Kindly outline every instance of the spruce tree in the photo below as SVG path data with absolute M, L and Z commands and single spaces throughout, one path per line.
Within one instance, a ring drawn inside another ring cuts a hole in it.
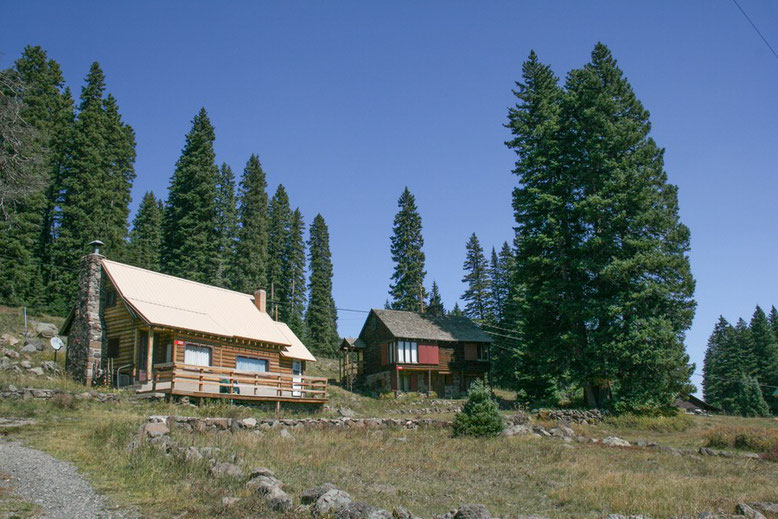
M 116 99 L 110 95 L 105 96 L 105 76 L 96 61 L 91 67 L 81 94 L 78 113 L 63 161 L 58 209 L 55 218 L 58 222 L 57 235 L 53 247 L 52 262 L 60 268 L 52 270 L 50 282 L 51 303 L 56 310 L 64 311 L 68 302 L 75 294 L 79 258 L 87 251 L 87 244 L 96 238 L 105 242 L 103 253 L 110 258 L 122 259 L 126 241 L 131 187 L 134 179 L 135 141 L 133 129 L 121 120 Z
M 279 300 L 283 303 L 279 309 L 280 320 L 286 323 L 298 337 L 304 337 L 304 315 L 306 299 L 305 273 L 306 261 L 305 238 L 304 240 L 305 225 L 301 211 L 297 208 L 292 214 L 290 227 L 282 263 L 282 278 L 286 281 L 281 285 L 282 291 L 279 295 Z
M 146 269 L 156 271 L 160 271 L 160 253 L 162 242 L 162 225 L 164 214 L 164 206 L 162 200 L 158 200 L 151 191 L 145 193 L 134 219 L 132 228 L 130 232 L 126 260 L 131 264 Z
M 493 345 L 490 351 L 491 373 L 493 384 L 505 387 L 516 387 L 515 375 L 516 350 L 520 342 L 510 337 L 517 334 L 515 323 L 512 318 L 513 314 L 509 310 L 513 308 L 512 295 L 512 275 L 514 267 L 514 256 L 507 242 L 504 242 L 498 254 L 493 248 L 491 263 L 491 297 L 492 321 L 499 327 L 498 334 L 493 336 Z
M 161 263 L 162 270 L 166 273 L 204 283 L 213 283 L 218 267 L 218 248 L 220 243 L 218 234 L 217 187 L 219 172 L 215 162 L 214 144 L 215 133 L 205 108 L 201 109 L 192 121 L 192 125 L 171 179 L 163 224 L 163 241 Z
M 494 321 L 502 326 L 509 325 L 508 319 L 509 315 L 508 309 L 510 304 L 512 276 L 514 268 L 514 255 L 508 243 L 504 242 L 499 252 L 492 251 L 491 270 L 491 306 L 494 316 Z
M 439 287 L 435 281 L 433 281 L 431 289 L 427 306 L 425 310 L 427 314 L 434 316 L 442 316 L 446 314 L 445 310 L 439 290 Z
M 325 221 L 321 214 L 317 214 L 310 227 L 309 245 L 309 271 L 308 298 L 309 302 L 305 320 L 307 344 L 313 352 L 327 356 L 335 353 L 339 339 L 337 328 L 337 317 L 334 300 L 332 296 L 332 280 L 333 270 L 329 242 L 329 232 Z
M 754 356 L 755 362 L 754 375 L 759 383 L 768 386 L 778 386 L 778 343 L 772 329 L 770 322 L 762 309 L 757 305 L 749 325 L 752 351 Z M 772 402 L 770 406 L 775 412 L 778 411 L 778 402 Z
M 453 317 L 463 317 L 464 315 L 463 311 L 461 309 L 458 304 L 458 302 L 455 302 L 455 304 L 449 315 Z
M 421 217 L 416 206 L 414 197 L 406 186 L 398 201 L 399 211 L 394 218 L 393 233 L 391 240 L 391 255 L 395 265 L 389 292 L 392 299 L 391 304 L 393 309 L 419 312 L 421 303 L 425 298 L 424 280 L 425 274 L 425 256 L 422 250 L 423 245 L 422 226 Z
M 737 369 L 733 374 L 737 373 L 737 371 L 742 371 L 748 376 L 756 375 L 757 369 L 757 362 L 751 330 L 748 324 L 743 318 L 739 318 L 734 328 L 734 340 L 738 358 L 737 365 Z
M 224 162 L 220 168 L 216 194 L 217 226 L 217 232 L 219 239 L 216 271 L 214 284 L 221 287 L 227 287 L 232 286 L 230 276 L 231 272 L 230 267 L 234 262 L 234 258 L 236 244 L 238 219 L 237 213 L 235 189 L 235 178 L 230 166 Z
M 737 345 L 734 328 L 721 315 L 708 341 L 704 359 L 702 387 L 705 401 L 715 406 L 724 408 L 726 398 L 731 397 L 733 387 L 732 382 L 740 368 L 738 364 Z
M 281 301 L 281 295 L 287 292 L 289 280 L 284 278 L 283 266 L 286 249 L 289 238 L 292 214 L 287 193 L 283 185 L 279 185 L 269 204 L 268 253 L 267 280 L 274 301 Z M 274 315 L 280 311 L 277 304 L 273 301 L 272 310 Z
M 747 417 L 760 417 L 769 416 L 770 410 L 765 400 L 758 381 L 756 377 L 749 376 L 742 372 L 737 384 L 737 388 L 732 400 L 732 406 L 727 411 Z
M 473 233 L 466 244 L 466 256 L 463 266 L 465 273 L 462 281 L 468 285 L 461 299 L 465 302 L 464 312 L 467 317 L 482 321 L 491 321 L 492 316 L 490 303 L 491 295 L 491 288 L 489 267 L 477 236 Z
M 239 227 L 237 232 L 238 236 L 231 274 L 232 286 L 235 290 L 246 293 L 251 293 L 260 288 L 269 289 L 267 281 L 268 247 L 268 199 L 266 178 L 259 159 L 257 155 L 252 154 L 245 166 L 240 184 L 238 201 Z
M 768 320 L 773 331 L 774 336 L 778 339 L 778 309 L 773 305 L 770 312 L 768 316 Z

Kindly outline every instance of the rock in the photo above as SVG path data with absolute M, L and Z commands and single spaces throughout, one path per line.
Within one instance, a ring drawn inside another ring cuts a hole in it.
M 517 424 L 508 427 L 503 430 L 502 434 L 505 436 L 514 436 L 530 434 L 532 430 L 529 426 L 522 424 Z
M 279 486 L 274 487 L 263 496 L 266 504 L 270 510 L 281 512 L 286 512 L 292 509 L 293 503 L 291 496 L 282 490 Z
M 269 477 L 270 478 L 277 479 L 275 473 L 269 469 L 265 467 L 260 467 L 256 468 L 253 468 L 250 473 L 250 478 L 252 479 L 261 476 Z
M 276 487 L 280 488 L 281 482 L 277 478 L 261 475 L 253 478 L 247 482 L 246 487 L 247 488 L 257 491 L 261 495 L 267 495 Z
M 38 336 L 47 338 L 51 338 L 58 335 L 58 330 L 57 326 L 51 323 L 40 322 L 35 324 L 34 329 Z
M 766 519 L 766 516 L 746 503 L 739 503 L 736 508 L 738 513 L 742 515 L 748 519 Z
M 4 356 L 13 359 L 18 359 L 20 355 L 17 351 L 10 349 L 5 348 L 2 350 Z
M 627 441 L 617 437 L 613 436 L 605 438 L 600 443 L 610 446 L 628 447 L 632 445 Z
M 18 390 L 16 386 L 12 384 L 9 384 L 8 387 L 8 391 L 15 392 Z
M 234 497 L 227 497 L 227 496 L 222 498 L 222 506 L 226 508 L 230 508 L 237 504 L 240 500 L 240 498 Z
M 195 462 L 203 460 L 203 456 L 197 448 L 191 445 L 184 453 L 184 460 L 187 462 Z
M 333 489 L 326 492 L 319 497 L 316 502 L 313 509 L 315 515 L 324 516 L 329 513 L 334 514 L 346 508 L 351 503 L 351 499 L 348 493 L 337 489 Z
M 40 367 L 30 368 L 29 372 L 37 376 L 43 376 L 44 374 L 43 368 Z
M 20 342 L 19 339 L 12 335 L 8 333 L 4 333 L 0 338 L 0 342 L 7 344 L 11 346 L 14 346 Z
M 698 451 L 700 455 L 714 456 L 717 453 L 711 449 L 704 447 L 699 447 Z
M 378 509 L 365 502 L 359 501 L 352 501 L 344 508 L 336 512 L 335 517 L 337 519 L 367 519 L 370 515 L 373 512 Z
M 139 429 L 138 434 L 142 439 L 149 438 L 155 438 L 166 435 L 170 434 L 170 429 L 163 423 L 146 423 L 141 425 Z
M 27 360 L 24 360 L 20 362 L 20 366 L 25 369 L 29 369 L 28 370 L 32 368 L 32 366 L 31 362 Z
M 763 513 L 778 514 L 778 503 L 764 502 L 757 502 L 753 503 L 749 503 L 751 507 L 756 510 Z
M 31 346 L 36 349 L 31 351 L 27 350 L 26 352 L 43 351 L 46 347 L 48 343 L 46 340 L 38 338 L 28 338 L 25 342 L 25 346 Z M 23 348 L 22 351 L 26 351 Z
M 337 414 L 342 417 L 345 417 L 350 418 L 354 417 L 356 413 L 351 409 L 346 407 L 339 407 L 337 410 Z
M 295 439 L 289 431 L 285 428 L 282 428 L 280 432 L 280 437 L 287 440 L 294 441 L 295 441 Z
M 256 427 L 258 421 L 254 418 L 246 418 L 240 421 L 240 423 L 246 428 L 252 428 Z
M 211 475 L 218 478 L 239 478 L 246 477 L 242 469 L 233 463 L 221 462 L 216 462 L 210 469 Z
M 394 507 L 392 515 L 393 519 L 421 519 L 420 517 L 413 514 L 407 509 L 403 507 Z
M 382 509 L 375 509 L 368 514 L 367 519 L 393 519 L 393 515 L 386 510 Z
M 454 515 L 454 519 L 491 519 L 491 514 L 485 506 L 480 504 L 472 504 L 470 505 L 464 505 L 460 507 Z
M 325 484 L 303 491 L 300 497 L 301 504 L 311 504 L 316 502 L 322 495 L 331 490 L 337 490 L 333 484 L 329 483 L 323 483 Z
M 29 344 L 25 344 L 21 349 L 21 352 L 26 353 L 32 353 L 38 351 L 38 350 L 35 345 L 28 343 Z

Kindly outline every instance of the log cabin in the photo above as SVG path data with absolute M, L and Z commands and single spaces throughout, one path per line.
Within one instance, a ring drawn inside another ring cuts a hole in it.
M 490 372 L 489 351 L 492 339 L 472 321 L 466 317 L 446 316 L 435 316 L 413 312 L 381 309 L 371 309 L 358 338 L 345 338 L 341 344 L 341 379 L 344 386 L 356 385 L 378 392 L 434 392 L 441 396 L 455 396 L 464 392 L 475 379 L 485 380 Z
M 273 320 L 266 310 L 266 293 L 261 289 L 250 295 L 167 275 L 105 259 L 96 247 L 95 252 L 83 257 L 77 302 L 62 327 L 61 334 L 68 335 L 66 369 L 76 379 L 90 385 L 98 381 L 118 387 L 131 387 L 141 392 L 201 398 L 228 398 L 232 400 L 319 403 L 326 402 L 326 378 L 305 376 L 306 364 L 317 360 L 285 323 Z

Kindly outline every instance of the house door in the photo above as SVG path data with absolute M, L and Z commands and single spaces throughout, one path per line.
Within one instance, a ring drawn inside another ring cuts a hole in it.
M 293 382 L 292 389 L 293 387 L 292 396 L 297 397 L 302 397 L 302 362 L 298 360 L 294 360 L 292 364 Z
M 138 335 L 138 349 L 137 347 L 138 354 L 137 358 L 138 372 L 138 382 L 144 382 L 148 381 L 147 372 L 148 336 L 148 332 L 140 332 Z

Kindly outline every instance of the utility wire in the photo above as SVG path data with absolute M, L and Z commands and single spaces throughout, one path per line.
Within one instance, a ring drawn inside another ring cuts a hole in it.
M 737 7 L 749 23 L 765 44 L 776 58 L 778 59 L 778 54 L 748 15 L 740 5 L 737 0 L 732 0 Z

